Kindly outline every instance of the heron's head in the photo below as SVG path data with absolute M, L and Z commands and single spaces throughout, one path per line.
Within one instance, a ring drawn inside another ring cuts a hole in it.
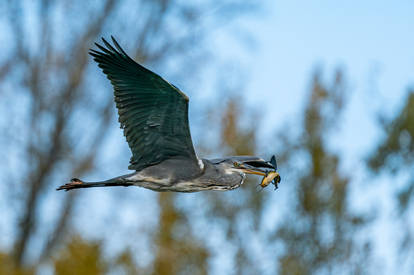
M 224 165 L 226 173 L 239 173 L 244 180 L 245 174 L 251 174 L 263 176 L 260 186 L 264 188 L 271 183 L 275 186 L 275 189 L 277 189 L 280 182 L 281 178 L 277 170 L 277 165 L 275 156 L 272 156 L 271 161 L 266 161 L 261 158 L 257 157 L 245 156 L 239 156 L 235 157 L 231 157 L 222 160 L 221 164 Z
M 266 176 L 269 171 L 274 171 L 278 168 L 274 164 L 269 161 L 266 161 L 261 158 L 257 157 L 249 156 L 236 156 L 232 157 L 229 157 L 225 159 L 221 159 L 221 161 L 215 163 L 219 163 L 224 166 L 224 169 L 230 173 L 235 172 L 247 174 L 253 174 L 262 176 Z

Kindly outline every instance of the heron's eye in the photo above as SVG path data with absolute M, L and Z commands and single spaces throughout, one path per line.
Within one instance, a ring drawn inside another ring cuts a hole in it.
M 234 167 L 239 167 L 241 165 L 237 162 L 233 162 Z

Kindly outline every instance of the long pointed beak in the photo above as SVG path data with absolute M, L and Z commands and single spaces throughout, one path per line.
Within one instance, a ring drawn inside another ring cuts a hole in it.
M 243 163 L 238 167 L 243 170 L 244 173 L 249 174 L 253 174 L 262 176 L 266 176 L 268 172 L 269 168 L 267 165 L 263 167 L 267 170 L 262 169 L 262 167 L 258 167 L 251 165 L 250 165 L 246 163 Z M 273 170 L 275 169 L 271 169 L 269 170 Z
M 266 176 L 266 173 L 259 169 L 254 169 L 256 170 L 250 169 L 243 169 L 243 172 L 249 174 L 253 174 L 262 176 Z

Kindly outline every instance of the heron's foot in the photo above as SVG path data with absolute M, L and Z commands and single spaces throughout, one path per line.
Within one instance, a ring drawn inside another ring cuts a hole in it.
M 80 184 L 84 184 L 82 183 L 84 182 L 77 178 L 72 178 L 70 183 L 65 183 L 67 184 L 62 185 L 55 190 L 62 190 L 69 191 L 69 190 L 77 188 Z

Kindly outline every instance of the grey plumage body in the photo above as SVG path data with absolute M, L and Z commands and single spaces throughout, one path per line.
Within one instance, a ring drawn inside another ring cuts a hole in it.
M 154 191 L 195 192 L 209 190 L 215 190 L 222 191 L 235 189 L 239 187 L 243 184 L 246 177 L 245 173 L 241 170 L 233 167 L 234 162 L 247 159 L 243 156 L 240 157 L 232 157 L 225 159 L 216 159 L 212 160 L 202 159 L 202 168 L 186 159 L 169 159 L 155 166 L 150 166 L 139 171 L 110 179 L 105 181 L 95 182 L 85 182 L 74 179 L 68 184 L 69 189 L 80 188 L 99 187 L 122 186 L 137 186 L 146 188 Z M 246 157 L 252 161 L 260 161 L 266 163 L 264 160 L 254 157 Z M 67 189 L 64 184 L 60 189 Z
M 244 178 L 242 174 L 236 171 L 226 172 L 224 163 L 216 165 L 212 164 L 210 161 L 203 159 L 203 169 L 190 164 L 188 160 L 182 159 L 171 159 L 163 162 L 156 166 L 146 168 L 127 178 L 134 180 L 136 185 L 158 191 L 197 192 L 195 191 L 212 190 L 218 190 L 233 189 L 239 187 L 243 182 Z M 141 185 L 139 183 L 140 179 L 144 181 Z
M 124 176 L 123 179 L 133 185 L 142 187 L 156 191 L 194 192 L 208 190 L 229 190 L 237 188 L 243 183 L 245 176 L 241 171 L 232 171 L 226 170 L 227 164 L 224 163 L 214 164 L 208 160 L 204 159 L 202 161 L 204 165 L 203 169 L 196 167 L 191 167 L 187 160 L 183 159 L 171 159 L 161 163 L 159 165 L 146 168 L 138 172 Z
M 267 176 L 268 171 L 276 171 L 276 160 L 266 161 L 261 158 L 249 156 L 240 156 L 209 160 L 198 158 L 193 147 L 188 122 L 188 97 L 176 87 L 158 75 L 148 70 L 134 61 L 126 54 L 113 37 L 112 38 L 115 48 L 102 38 L 106 47 L 96 44 L 100 51 L 91 50 L 90 53 L 111 82 L 114 87 L 114 94 L 120 122 L 132 153 L 129 168 L 136 172 L 99 182 L 87 182 L 74 178 L 68 183 L 59 187 L 58 190 L 68 190 L 93 187 L 124 186 L 138 186 L 157 191 L 192 192 L 208 190 L 231 190 L 239 187 L 244 181 L 246 173 Z M 280 176 L 276 175 L 275 186 L 280 180 Z

